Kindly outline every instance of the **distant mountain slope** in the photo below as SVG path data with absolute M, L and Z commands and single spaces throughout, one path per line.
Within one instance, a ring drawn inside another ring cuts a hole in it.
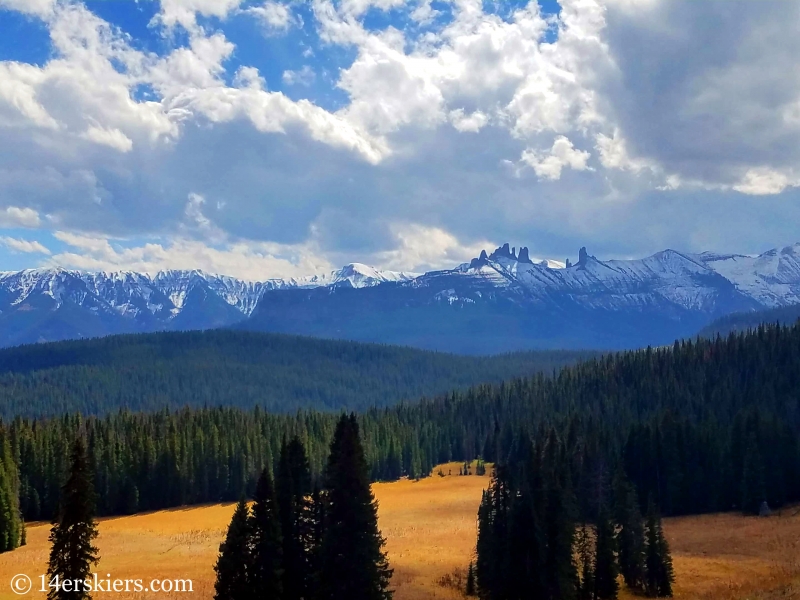
M 754 256 L 709 253 L 695 254 L 666 250 L 638 260 L 600 260 L 581 248 L 577 263 L 531 260 L 527 247 L 518 251 L 507 244 L 454 268 L 421 274 L 379 271 L 357 262 L 327 274 L 300 278 L 247 282 L 197 271 L 168 271 L 151 276 L 135 273 L 85 273 L 58 269 L 0 273 L 0 346 L 131 332 L 203 329 L 225 327 L 407 345 L 464 354 L 484 354 L 534 348 L 580 348 L 619 349 L 671 343 L 674 339 L 691 335 L 721 316 L 800 304 L 800 243 Z
M 490 357 L 465 357 L 399 347 L 246 332 L 208 331 L 111 336 L 99 339 L 40 344 L 0 350 L 0 418 L 9 419 L 18 416 L 56 415 L 79 410 L 85 414 L 103 414 L 123 408 L 134 410 L 212 406 L 262 407 L 271 411 L 365 409 L 441 393 L 483 382 L 494 382 L 540 371 L 549 372 L 594 354 L 585 352 L 529 352 Z
M 261 282 L 248 282 L 229 277 L 213 275 L 199 271 L 163 271 L 153 276 L 132 272 L 90 273 L 60 269 L 40 269 L 0 273 L 0 347 L 36 342 L 86 338 L 119 333 L 204 329 L 223 327 L 245 319 L 252 311 L 262 293 L 267 290 L 326 286 L 363 288 L 386 282 L 410 280 L 415 274 L 376 270 L 364 265 L 354 263 L 327 274 L 288 279 L 272 279 Z
M 702 337 L 713 337 L 717 335 L 725 336 L 732 332 L 743 332 L 756 328 L 760 325 L 779 323 L 785 325 L 791 325 L 800 320 L 800 305 L 794 305 L 762 311 L 757 311 L 745 313 L 736 313 L 719 318 L 701 330 L 698 335 Z

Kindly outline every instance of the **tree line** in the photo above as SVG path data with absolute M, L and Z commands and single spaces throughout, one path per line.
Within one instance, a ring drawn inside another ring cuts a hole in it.
M 523 437 L 541 439 L 553 428 L 573 459 L 572 483 L 580 508 L 594 519 L 597 509 L 588 504 L 600 473 L 623 471 L 635 487 L 643 511 L 650 497 L 665 516 L 735 509 L 756 513 L 765 500 L 771 508 L 800 499 L 800 452 L 797 433 L 800 426 L 800 329 L 771 326 L 725 338 L 679 342 L 671 347 L 609 355 L 566 368 L 551 377 L 541 374 L 493 385 L 481 385 L 428 400 L 363 411 L 358 417 L 365 456 L 371 480 L 392 480 L 405 475 L 414 478 L 428 475 L 436 464 L 477 458 L 503 464 Z M 17 418 L 0 424 L 0 441 L 18 466 L 19 507 L 26 520 L 53 518 L 73 438 L 85 431 L 89 463 L 98 493 L 98 515 L 123 514 L 195 503 L 238 500 L 243 493 L 252 497 L 263 465 L 276 471 L 283 439 L 299 438 L 306 449 L 312 476 L 322 476 L 338 416 L 327 412 L 300 411 L 290 415 L 220 407 L 137 413 L 122 411 L 100 417 L 72 413 L 49 419 Z
M 634 594 L 654 597 L 672 597 L 673 572 L 670 553 L 654 503 L 650 500 L 646 522 L 642 517 L 635 488 L 619 470 L 613 479 L 606 473 L 598 473 L 592 490 L 588 491 L 588 503 L 578 503 L 572 483 L 574 459 L 555 431 L 538 440 L 522 437 L 507 463 L 495 467 L 489 488 L 484 492 L 478 513 L 477 562 L 469 567 L 466 593 L 487 600 L 522 600 L 532 598 L 547 600 L 617 600 L 619 589 L 619 574 Z M 594 511 L 585 510 L 590 504 Z
M 303 443 L 296 438 L 282 444 L 278 469 L 274 478 L 268 467 L 261 469 L 251 507 L 242 496 L 236 507 L 216 563 L 215 600 L 250 600 L 257 597 L 275 600 L 390 600 L 393 594 L 389 587 L 392 572 L 383 549 L 385 542 L 377 526 L 377 504 L 371 491 L 368 470 L 355 415 L 342 415 L 336 426 L 322 481 L 313 482 Z M 97 497 L 83 435 L 79 435 L 72 444 L 66 480 L 60 488 L 58 506 L 49 535 L 50 549 L 47 573 L 48 600 L 90 600 L 94 591 L 104 591 L 92 569 L 99 563 L 99 549 L 93 544 L 99 534 L 95 518 Z

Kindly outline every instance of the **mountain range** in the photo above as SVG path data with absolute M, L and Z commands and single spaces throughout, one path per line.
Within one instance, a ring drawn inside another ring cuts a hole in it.
M 357 262 L 325 275 L 251 282 L 196 271 L 166 271 L 151 275 L 133 272 L 90 273 L 54 268 L 0 273 L 0 342 L 3 346 L 122 333 L 220 328 L 225 327 L 407 345 L 467 354 L 495 353 L 527 348 L 587 348 L 614 349 L 666 344 L 677 338 L 692 335 L 714 320 L 731 313 L 745 313 L 800 304 L 800 243 L 754 256 L 712 253 L 693 254 L 667 250 L 636 260 L 599 260 L 581 247 L 577 262 L 533 261 L 524 247 L 518 251 L 507 244 L 454 268 L 420 274 L 377 270 Z

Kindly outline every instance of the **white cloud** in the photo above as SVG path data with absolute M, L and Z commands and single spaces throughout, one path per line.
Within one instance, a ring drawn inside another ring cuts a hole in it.
M 790 186 L 800 186 L 800 179 L 792 179 L 785 174 L 766 167 L 749 169 L 738 184 L 734 185 L 733 189 L 744 194 L 753 195 L 772 195 L 780 193 Z
M 15 228 L 19 227 L 30 228 L 36 228 L 40 226 L 41 222 L 40 217 L 38 212 L 30 208 L 24 207 L 9 206 L 4 209 L 0 209 L 0 227 L 7 228 Z
M 107 129 L 102 127 L 90 126 L 85 132 L 81 134 L 81 137 L 101 145 L 104 145 L 124 153 L 129 152 L 133 146 L 133 141 L 118 129 Z
M 39 242 L 34 240 L 26 240 L 4 236 L 0 236 L 0 243 L 1 243 L 13 251 L 24 253 L 36 253 L 48 255 L 51 254 L 50 250 Z
M 533 168 L 539 178 L 553 181 L 560 179 L 563 168 L 568 167 L 574 170 L 581 171 L 589 169 L 587 163 L 591 153 L 574 148 L 570 140 L 564 136 L 559 136 L 554 139 L 552 147 L 547 153 L 538 152 L 530 149 L 523 151 L 520 161 Z
M 198 30 L 196 20 L 198 14 L 203 16 L 223 19 L 241 4 L 243 0 L 161 0 L 161 10 L 157 19 L 168 29 L 179 25 L 193 32 Z
M 480 111 L 476 111 L 468 115 L 461 109 L 451 110 L 448 116 L 453 127 L 460 132 L 471 132 L 475 133 L 479 131 L 488 123 L 488 117 Z
M 253 15 L 262 25 L 267 32 L 271 34 L 285 32 L 296 22 L 296 18 L 292 13 L 290 7 L 285 4 L 276 1 L 268 0 L 261 5 L 248 8 L 243 12 Z
M 612 136 L 607 136 L 602 133 L 598 133 L 596 137 L 596 149 L 598 150 L 600 163 L 605 167 L 611 169 L 630 170 L 628 171 L 638 172 L 648 168 L 652 170 L 657 170 L 656 165 L 646 159 L 634 158 L 629 155 L 626 143 L 619 129 L 615 129 Z
M 314 70 L 309 65 L 305 65 L 299 70 L 287 70 L 283 72 L 282 77 L 283 82 L 288 85 L 300 85 L 307 86 L 312 84 L 316 77 Z
M 397 223 L 390 228 L 396 247 L 392 250 L 376 254 L 373 258 L 374 263 L 381 268 L 392 270 L 406 270 L 417 272 L 445 268 L 451 268 L 455 265 L 466 262 L 479 255 L 481 250 L 495 247 L 491 242 L 484 240 L 467 244 L 462 243 L 452 234 L 442 228 L 428 226 L 416 223 Z
M 56 0 L 0 0 L 0 8 L 13 10 L 45 18 L 52 13 Z
M 53 235 L 72 249 L 54 255 L 47 260 L 48 265 L 92 271 L 133 270 L 148 273 L 171 269 L 201 269 L 210 273 L 224 274 L 248 280 L 262 280 L 278 277 L 294 277 L 328 271 L 333 267 L 324 259 L 316 255 L 313 247 L 302 245 L 284 245 L 260 242 L 240 241 L 214 246 L 198 240 L 176 238 L 166 242 L 153 242 L 131 247 L 122 245 L 122 241 L 94 235 L 82 235 L 58 231 Z

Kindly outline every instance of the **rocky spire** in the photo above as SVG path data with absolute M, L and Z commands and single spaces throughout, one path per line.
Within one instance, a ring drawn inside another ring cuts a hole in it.
M 519 253 L 518 258 L 518 262 L 523 263 L 533 263 L 529 257 L 529 251 L 527 247 L 521 247 Z

